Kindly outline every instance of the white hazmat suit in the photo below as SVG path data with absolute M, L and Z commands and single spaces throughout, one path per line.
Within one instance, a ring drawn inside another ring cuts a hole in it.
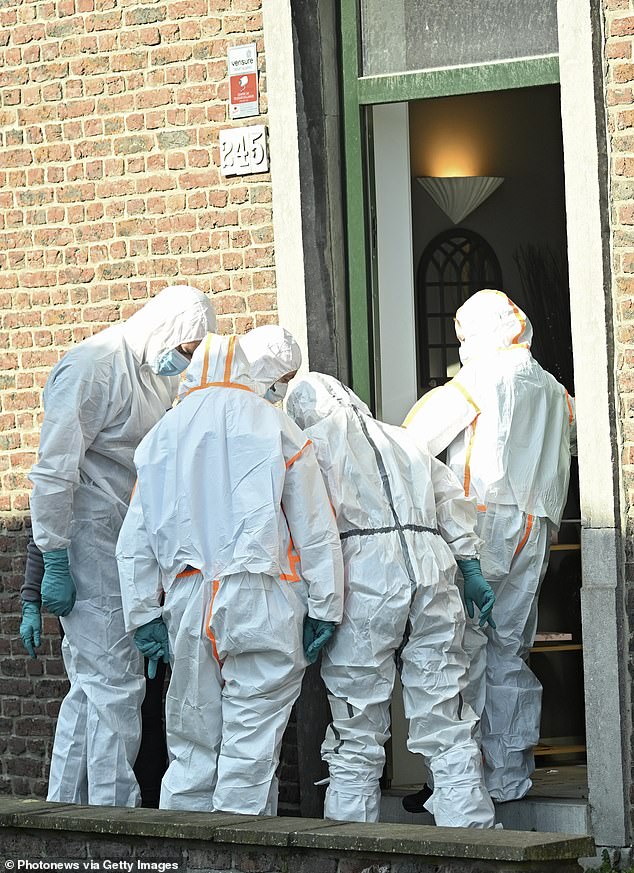
M 480 717 L 486 784 L 494 800 L 506 801 L 522 798 L 530 788 L 534 762 L 532 750 L 539 737 L 542 687 L 525 662 L 536 632 L 539 589 L 547 568 L 551 531 L 559 526 L 568 488 L 571 447 L 575 442 L 574 402 L 565 389 L 533 359 L 530 350 L 533 329 L 524 313 L 502 292 L 488 290 L 476 293 L 458 310 L 455 321 L 463 367 L 452 381 L 428 393 L 415 405 L 404 422 L 410 434 L 435 455 L 447 448 L 447 463 L 462 482 L 465 493 L 478 499 L 478 532 L 483 541 L 481 567 L 496 596 L 495 617 L 497 629 L 482 629 L 469 621 L 464 642 L 472 659 L 465 696 Z
M 145 688 L 142 658 L 124 627 L 115 551 L 117 537 L 129 502 L 136 475 L 133 460 L 134 451 L 143 437 L 173 403 L 179 379 L 156 375 L 150 368 L 166 353 L 183 343 L 202 339 L 215 325 L 214 308 L 202 292 L 184 285 L 164 289 L 124 323 L 109 328 L 69 350 L 52 371 L 43 394 L 45 412 L 41 432 L 38 461 L 29 474 L 33 485 L 31 505 L 34 541 L 42 552 L 67 549 L 72 577 L 76 587 L 76 602 L 71 612 L 61 620 L 65 635 L 61 649 L 71 686 L 59 712 L 50 770 L 48 800 L 70 803 L 131 806 L 140 804 L 139 790 L 132 769 L 140 742 L 140 710 Z
M 468 661 L 461 646 L 465 620 L 459 592 L 455 584 L 456 558 L 472 558 L 477 555 L 476 512 L 473 502 L 465 499 L 460 484 L 444 465 L 419 448 L 403 429 L 377 422 L 355 394 L 333 378 L 314 373 L 295 384 L 287 403 L 288 413 L 313 442 L 337 520 L 344 557 L 346 590 L 343 622 L 322 655 L 321 672 L 329 694 L 333 718 L 321 750 L 331 773 L 325 801 L 325 817 L 341 820 L 378 822 L 380 809 L 379 781 L 385 760 L 384 746 L 389 736 L 389 706 L 394 684 L 398 653 L 409 732 L 408 749 L 424 756 L 434 776 L 434 793 L 427 805 L 439 826 L 493 827 L 494 808 L 484 787 L 479 749 L 473 737 L 476 717 L 459 695 Z
M 132 631 L 162 615 L 169 631 L 172 677 L 166 705 L 167 739 L 171 762 L 163 781 L 161 807 L 274 815 L 277 801 L 276 771 L 283 732 L 299 690 L 306 663 L 301 643 L 304 615 L 338 623 L 342 617 L 343 569 L 338 533 L 312 446 L 285 413 L 262 398 L 269 385 L 286 373 L 298 350 L 289 334 L 276 327 L 275 334 L 285 348 L 274 353 L 266 341 L 249 364 L 238 338 L 210 335 L 194 356 L 179 405 L 147 436 L 136 453 L 138 483 L 117 548 L 127 628 Z
M 250 367 L 249 374 L 252 379 L 262 385 L 273 385 L 281 378 L 290 374 L 295 374 L 301 365 L 302 359 L 301 351 L 297 343 L 287 330 L 277 325 L 265 325 L 251 330 L 240 339 L 240 345 L 249 362 Z

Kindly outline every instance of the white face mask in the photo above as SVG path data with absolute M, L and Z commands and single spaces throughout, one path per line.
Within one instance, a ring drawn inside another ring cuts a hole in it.
M 174 376 L 179 374 L 185 370 L 189 365 L 190 359 L 185 356 L 176 349 L 173 349 L 160 356 L 151 366 L 152 371 L 157 375 L 168 376 Z
M 264 398 L 272 404 L 281 404 L 287 392 L 288 387 L 288 383 L 276 382 L 264 393 Z

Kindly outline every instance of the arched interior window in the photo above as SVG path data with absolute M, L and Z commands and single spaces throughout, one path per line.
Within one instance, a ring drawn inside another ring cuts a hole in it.
M 455 312 L 470 295 L 483 288 L 502 289 L 502 276 L 499 262 L 491 246 L 483 237 L 471 230 L 454 227 L 435 236 L 422 253 L 418 269 L 416 303 L 419 392 L 424 392 L 449 380 L 459 369 L 458 343 L 454 327 Z

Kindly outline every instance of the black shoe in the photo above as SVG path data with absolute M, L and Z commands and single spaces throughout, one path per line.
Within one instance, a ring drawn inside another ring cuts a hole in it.
M 414 813 L 419 813 L 426 812 L 424 805 L 430 798 L 432 796 L 433 790 L 426 785 L 422 789 L 415 793 L 409 794 L 402 798 L 402 805 L 407 812 Z

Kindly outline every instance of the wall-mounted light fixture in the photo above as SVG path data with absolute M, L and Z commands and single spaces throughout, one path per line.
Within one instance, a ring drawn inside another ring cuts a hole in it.
M 468 215 L 481 205 L 505 180 L 501 177 L 475 176 L 450 176 L 444 177 L 428 176 L 416 177 L 419 183 L 451 220 L 454 224 L 458 224 Z

